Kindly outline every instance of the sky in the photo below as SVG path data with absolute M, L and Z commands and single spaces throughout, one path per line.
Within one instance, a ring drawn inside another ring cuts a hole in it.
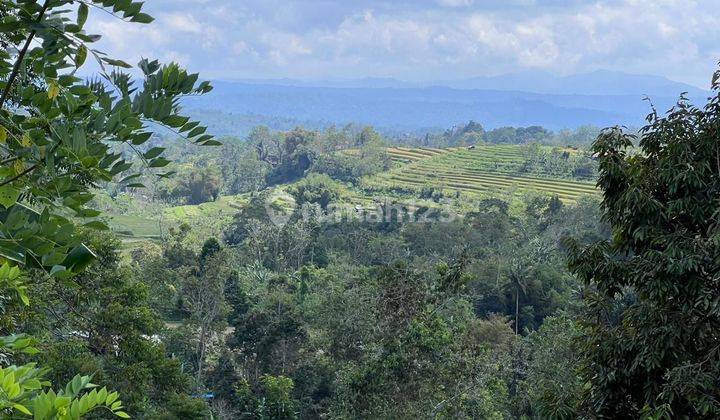
M 706 88 L 720 58 L 720 0 L 310 0 L 146 0 L 146 11 L 157 19 L 150 25 L 130 24 L 95 10 L 88 29 L 104 35 L 100 49 L 129 62 L 137 62 L 141 56 L 176 61 L 206 78 L 231 80 L 252 79 L 348 80 L 370 77 L 387 77 L 416 82 L 451 80 L 537 70 L 563 75 L 588 72 L 602 69 L 656 75 Z

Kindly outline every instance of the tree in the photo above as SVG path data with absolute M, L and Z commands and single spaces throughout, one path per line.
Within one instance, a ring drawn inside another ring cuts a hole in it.
M 77 373 L 92 375 L 94 384 L 112 386 L 121 394 L 127 409 L 135 415 L 146 415 L 153 411 L 167 409 L 173 397 L 189 391 L 189 377 L 181 372 L 179 360 L 167 358 L 164 344 L 149 337 L 157 337 L 162 328 L 161 319 L 150 309 L 149 288 L 143 281 L 133 277 L 129 269 L 120 265 L 120 241 L 110 233 L 89 230 L 81 232 L 84 240 L 97 255 L 97 259 L 83 272 L 73 277 L 72 283 L 66 280 L 48 279 L 41 273 L 28 284 L 30 294 L 37 300 L 36 304 L 24 311 L 20 329 L 39 335 L 52 330 L 54 338 L 45 339 L 40 357 L 44 365 L 51 367 L 46 377 L 57 383 L 68 381 Z
M 585 319 L 588 328 L 584 348 L 584 380 L 588 382 L 584 408 L 594 416 L 610 417 L 687 418 L 717 418 L 720 414 L 718 394 L 720 371 L 720 333 L 717 326 L 720 322 L 720 263 L 720 233 L 718 219 L 720 212 L 720 156 L 718 128 L 720 124 L 720 74 L 720 70 L 714 75 L 712 84 L 714 95 L 703 108 L 694 107 L 683 96 L 667 116 L 660 117 L 655 110 L 648 116 L 648 124 L 640 132 L 638 151 L 632 147 L 637 138 L 617 128 L 604 130 L 591 148 L 598 158 L 600 175 L 598 183 L 603 191 L 604 218 L 613 228 L 613 238 L 583 248 L 568 239 L 571 269 L 592 288 L 587 293 L 588 313 Z
M 95 256 L 75 232 L 75 221 L 100 215 L 86 206 L 93 197 L 91 188 L 101 182 L 119 179 L 122 186 L 137 187 L 137 173 L 128 172 L 134 166 L 123 158 L 123 148 L 134 151 L 148 168 L 161 168 L 168 164 L 162 148 L 140 149 L 152 135 L 145 124 L 158 124 L 184 133 L 187 138 L 201 145 L 216 144 L 204 127 L 179 114 L 179 96 L 205 93 L 211 89 L 208 82 L 197 83 L 198 74 L 189 74 L 174 64 L 162 66 L 156 61 L 142 60 L 138 66 L 143 76 L 139 84 L 121 69 L 130 67 L 127 63 L 107 56 L 90 46 L 101 37 L 83 30 L 92 6 L 132 22 L 149 23 L 153 18 L 142 12 L 142 3 L 125 0 L 88 0 L 73 2 L 66 0 L 22 1 L 0 0 L 2 51 L 0 57 L 0 203 L 0 256 L 2 260 L 0 279 L 24 304 L 28 304 L 20 269 L 39 268 L 50 278 L 67 279 L 87 266 Z M 4 392 L 0 398 L 0 409 L 3 415 L 14 416 L 31 413 L 37 418 L 52 418 L 66 411 L 69 418 L 77 418 L 97 407 L 105 407 L 121 417 L 126 417 L 116 393 L 96 389 L 88 377 L 76 376 L 63 391 L 53 393 L 42 379 L 43 371 L 31 363 L 20 366 L 12 365 L 0 368 Z M 1 338 L 0 348 L 15 355 L 34 349 L 32 339 L 16 335 Z M 97 80 L 85 81 L 74 75 L 90 55 L 99 63 L 100 71 Z M 106 228 L 102 222 L 84 220 L 89 227 Z
M 318 133 L 314 131 L 308 131 L 300 128 L 284 133 L 271 134 L 266 128 L 261 128 L 251 134 L 250 140 L 255 142 L 258 159 L 271 165 L 272 170 L 267 176 L 267 182 L 271 185 L 295 180 L 303 176 L 310 167 L 315 158 L 315 153 L 310 146 L 315 143 L 318 137 Z
M 196 359 L 196 385 L 200 390 L 203 386 L 203 378 L 205 358 L 209 340 L 216 331 L 222 331 L 225 325 L 227 308 L 224 297 L 225 287 L 233 274 L 226 265 L 224 257 L 216 239 L 212 238 L 205 241 L 197 268 L 191 268 L 183 284 L 182 294 L 190 314 L 189 324 L 197 330 Z
M 528 361 L 527 376 L 523 384 L 528 394 L 530 406 L 533 415 L 543 418 L 559 419 L 572 418 L 577 415 L 580 395 L 582 394 L 582 383 L 578 371 L 581 356 L 578 341 L 580 334 L 580 329 L 576 322 L 566 315 L 560 315 L 546 318 L 542 326 L 527 337 L 529 354 Z
M 328 205 L 338 199 L 340 195 L 341 189 L 340 185 L 328 176 L 323 174 L 311 174 L 294 185 L 290 191 L 295 198 L 297 204 L 302 205 L 306 203 L 315 204 L 319 205 L 323 209 L 327 209 Z
M 209 166 L 202 168 L 195 168 L 182 174 L 178 179 L 177 194 L 186 198 L 187 204 L 194 205 L 217 200 L 219 196 L 221 187 L 221 181 L 219 172 L 216 167 Z

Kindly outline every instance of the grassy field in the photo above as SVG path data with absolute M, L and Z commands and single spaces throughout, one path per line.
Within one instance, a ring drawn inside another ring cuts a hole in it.
M 197 205 L 189 205 L 169 207 L 159 210 L 157 215 L 108 215 L 108 222 L 112 230 L 126 238 L 147 239 L 158 239 L 170 229 L 176 227 L 182 223 L 188 223 L 194 230 L 203 230 L 217 235 L 222 227 L 230 222 L 233 216 L 246 200 L 244 196 L 225 196 L 214 202 L 210 202 Z
M 430 187 L 451 193 L 456 192 L 483 195 L 512 192 L 517 193 L 536 191 L 556 195 L 564 201 L 576 201 L 580 196 L 598 194 L 593 182 L 559 177 L 537 170 L 529 173 L 525 172 L 524 165 L 526 161 L 521 146 L 509 145 L 479 145 L 472 149 L 463 148 L 445 149 L 419 148 L 389 148 L 388 152 L 392 160 L 398 163 L 391 171 L 366 179 L 364 185 L 374 189 L 403 190 L 419 190 Z

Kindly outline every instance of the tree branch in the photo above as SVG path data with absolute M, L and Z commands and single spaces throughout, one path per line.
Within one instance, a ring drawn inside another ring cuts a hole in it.
M 31 166 L 20 173 L 0 183 L 0 187 L 2 187 L 13 182 L 26 175 L 37 169 L 40 165 L 41 164 L 36 164 L 32 166 Z
M 2 109 L 8 96 L 14 82 L 19 72 L 20 67 L 30 45 L 37 31 L 32 30 L 29 35 L 23 47 L 20 51 L 7 82 L 7 83 L 0 98 L 0 109 Z M 47 10 L 51 0 L 45 0 L 41 10 L 35 23 L 39 23 Z

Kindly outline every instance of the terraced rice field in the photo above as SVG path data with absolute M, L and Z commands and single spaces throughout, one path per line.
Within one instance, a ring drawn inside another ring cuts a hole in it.
M 523 173 L 526 160 L 519 146 L 509 145 L 487 145 L 472 149 L 458 148 L 453 149 L 407 148 L 389 148 L 388 152 L 393 161 L 401 163 L 397 168 L 369 180 L 369 185 L 380 185 L 391 188 L 416 188 L 432 187 L 474 194 L 485 194 L 504 191 L 522 192 L 539 191 L 554 195 L 565 201 L 576 201 L 580 196 L 598 194 L 594 182 L 563 178 L 541 173 Z
M 396 147 L 392 148 L 388 148 L 387 151 L 391 159 L 396 162 L 404 163 L 408 163 L 443 154 L 451 150 L 451 149 L 421 148 L 411 148 Z

